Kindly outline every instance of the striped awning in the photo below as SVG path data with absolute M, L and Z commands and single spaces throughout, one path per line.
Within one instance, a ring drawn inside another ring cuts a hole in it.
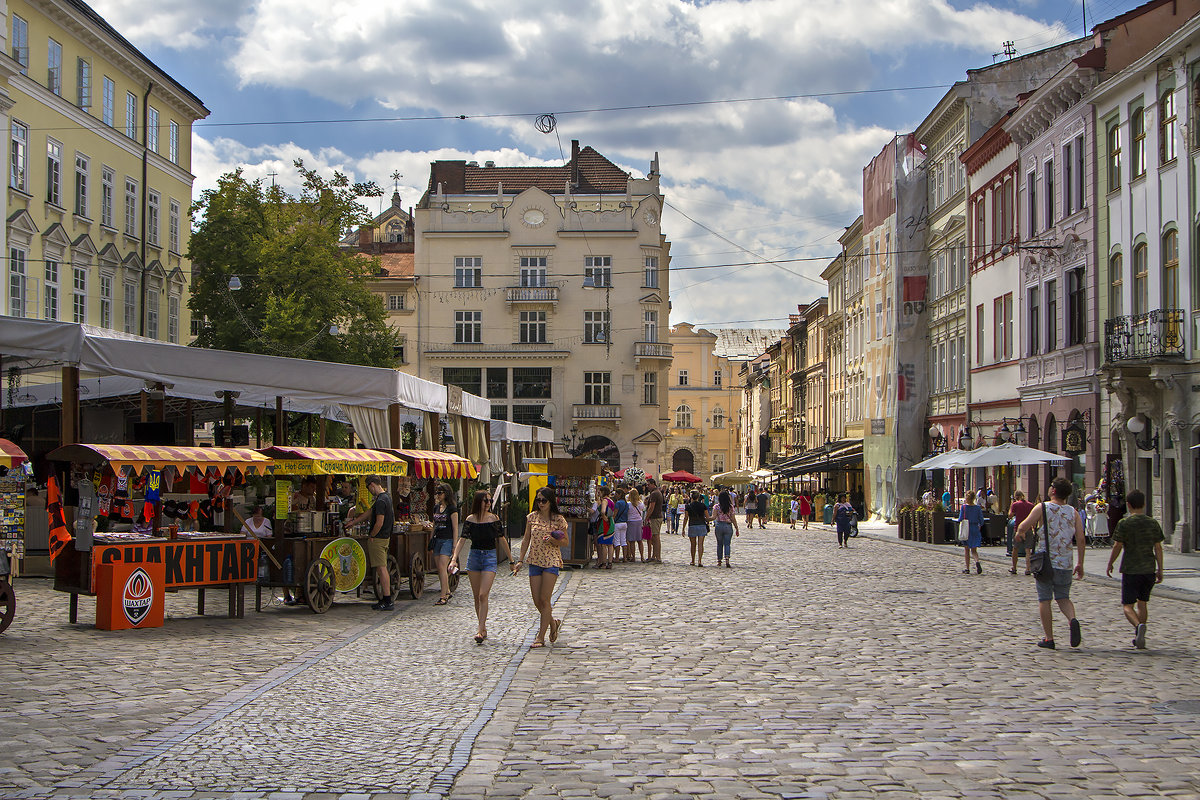
M 419 478 L 462 478 L 477 479 L 478 472 L 473 464 L 465 458 L 451 453 L 421 450 L 389 450 L 386 452 L 394 454 L 406 460 L 412 467 L 412 474 Z
M 242 471 L 255 466 L 261 473 L 274 462 L 270 458 L 252 449 L 240 448 L 177 447 L 101 444 L 71 444 L 56 449 L 48 455 L 48 460 L 92 464 L 106 461 L 117 473 L 127 466 L 137 472 L 146 467 L 160 470 L 173 465 L 178 473 L 183 473 L 189 466 L 204 470 L 212 466 L 222 469 L 232 466 Z
M 276 475 L 407 475 L 408 462 L 388 451 L 374 449 L 273 446 L 259 451 L 274 460 Z
M 6 439 L 0 438 L 0 465 L 9 468 L 17 467 L 29 458 L 17 445 Z

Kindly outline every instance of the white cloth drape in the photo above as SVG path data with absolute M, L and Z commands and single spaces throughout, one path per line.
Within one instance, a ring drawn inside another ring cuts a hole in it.
M 360 406 L 341 404 L 341 407 L 349 418 L 358 439 L 369 448 L 390 448 L 390 441 L 387 416 L 386 411 L 379 409 Z

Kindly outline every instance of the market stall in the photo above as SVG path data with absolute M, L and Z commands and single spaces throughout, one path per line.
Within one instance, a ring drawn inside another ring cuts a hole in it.
M 235 484 L 243 482 L 249 470 L 266 471 L 272 460 L 250 449 L 114 445 L 110 444 L 70 444 L 52 451 L 47 458 L 56 464 L 57 484 L 63 486 L 61 501 L 52 493 L 50 505 L 59 504 L 75 521 L 75 533 L 54 558 L 55 590 L 71 593 L 69 620 L 77 622 L 78 596 L 97 596 L 97 627 L 108 629 L 161 625 L 164 593 L 186 588 L 198 590 L 198 613 L 203 614 L 206 588 L 226 588 L 229 592 L 229 617 L 244 615 L 244 585 L 254 582 L 259 554 L 258 541 L 225 531 L 218 520 Z
M 605 461 L 589 458 L 551 458 L 546 460 L 546 476 L 544 482 L 530 478 L 530 507 L 533 508 L 532 497 L 540 486 L 548 486 L 554 490 L 560 512 L 567 519 L 569 528 L 567 539 L 562 546 L 564 564 L 578 567 L 586 564 L 591 560 L 593 543 L 589 531 L 589 517 L 591 508 L 596 500 L 597 479 L 601 476 Z
M 25 504 L 25 473 L 22 467 L 27 461 L 27 455 L 8 439 L 0 439 L 0 633 L 9 627 L 15 615 L 15 594 L 8 577 L 17 571 L 24 552 Z

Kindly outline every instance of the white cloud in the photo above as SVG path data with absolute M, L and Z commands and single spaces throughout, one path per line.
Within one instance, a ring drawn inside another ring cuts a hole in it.
M 153 44 L 178 49 L 192 49 L 210 46 L 229 31 L 243 13 L 249 10 L 244 0 L 156 0 L 151 5 L 142 0 L 91 0 L 91 6 L 128 40 L 141 47 Z

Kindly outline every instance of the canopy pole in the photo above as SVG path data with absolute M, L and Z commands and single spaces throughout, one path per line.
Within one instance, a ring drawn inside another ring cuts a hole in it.
M 319 447 L 325 447 L 327 434 L 326 419 L 322 416 L 319 420 Z
M 275 428 L 273 442 L 274 445 L 279 446 L 285 444 L 286 434 L 286 420 L 283 416 L 283 397 L 278 394 L 275 398 Z
M 262 447 L 263 410 L 261 407 L 256 409 L 256 448 L 261 449 Z
M 166 422 L 166 414 L 165 385 L 161 382 L 155 383 L 155 390 L 160 394 L 155 400 L 155 422 Z
M 194 436 L 194 408 L 192 399 L 185 399 L 185 425 L 186 431 L 185 436 L 186 446 L 191 447 L 195 447 Z
M 388 406 L 387 414 L 389 441 L 389 447 L 393 449 L 403 449 L 400 413 L 401 407 L 400 403 L 393 403 Z
M 430 412 L 429 415 L 431 450 L 437 452 L 441 451 L 442 447 L 440 421 L 440 414 L 436 412 Z
M 233 418 L 234 406 L 234 397 L 232 391 L 226 390 L 222 392 L 223 412 L 223 424 L 230 437 L 232 437 Z
M 79 443 L 79 367 L 66 365 L 62 367 L 61 381 L 62 385 L 62 407 L 60 423 L 60 436 L 62 445 Z M 143 391 L 143 405 L 145 395 Z

